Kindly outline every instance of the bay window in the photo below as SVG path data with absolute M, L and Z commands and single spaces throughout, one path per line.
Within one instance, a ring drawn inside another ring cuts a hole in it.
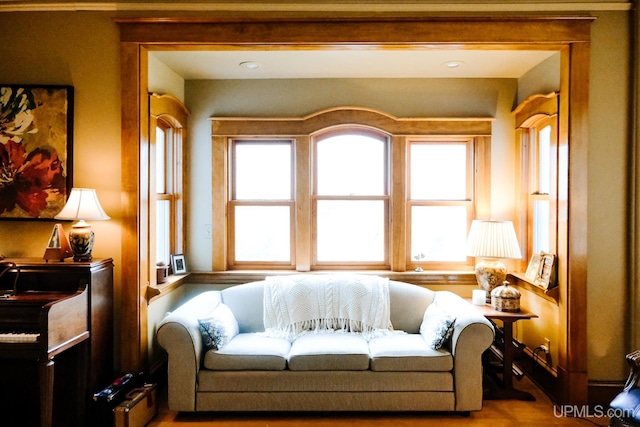
M 491 119 L 397 119 L 379 112 L 349 108 L 342 108 L 318 113 L 300 119 L 260 118 L 212 118 L 213 192 L 213 270 L 242 269 L 294 269 L 300 271 L 331 269 L 372 269 L 402 271 L 413 270 L 420 264 L 428 269 L 473 268 L 465 253 L 467 231 L 474 216 L 487 210 L 490 181 L 486 176 L 490 145 Z M 424 254 L 424 258 L 416 259 L 416 254 Z

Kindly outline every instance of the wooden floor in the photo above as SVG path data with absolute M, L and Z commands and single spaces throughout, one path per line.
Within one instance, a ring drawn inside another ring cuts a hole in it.
M 588 414 L 586 409 L 554 406 L 548 397 L 537 388 L 525 377 L 514 385 L 519 389 L 528 391 L 536 397 L 535 402 L 485 400 L 481 411 L 472 413 L 467 417 L 452 414 L 406 413 L 291 413 L 216 413 L 188 414 L 169 411 L 166 404 L 166 389 L 159 389 L 159 404 L 158 415 L 149 423 L 147 427 L 196 427 L 205 426 L 228 427 L 295 427 L 299 426 L 312 427 L 380 427 L 384 426 L 403 427 L 432 425 L 440 427 L 459 426 L 513 427 L 528 426 L 608 426 L 609 419 L 605 417 L 607 408 L 590 408 Z M 583 418 L 567 416 L 571 412 L 581 414 Z

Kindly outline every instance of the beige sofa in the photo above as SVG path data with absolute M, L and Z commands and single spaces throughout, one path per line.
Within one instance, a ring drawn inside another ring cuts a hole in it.
M 308 333 L 291 340 L 265 335 L 263 299 L 265 292 L 265 280 L 235 286 L 219 291 L 206 291 L 194 297 L 166 316 L 157 328 L 157 342 L 168 352 L 168 409 L 175 411 L 442 411 L 464 412 L 475 411 L 482 409 L 482 370 L 481 355 L 491 344 L 494 334 L 491 324 L 466 301 L 451 292 L 431 290 L 404 282 L 388 281 L 388 304 L 391 324 L 396 332 L 381 336 L 367 337 L 357 333 Z M 206 350 L 198 320 L 206 318 L 214 309 L 229 307 L 240 331 L 223 348 Z M 450 338 L 437 350 L 428 345 L 424 332 L 427 310 L 433 304 L 455 318 Z

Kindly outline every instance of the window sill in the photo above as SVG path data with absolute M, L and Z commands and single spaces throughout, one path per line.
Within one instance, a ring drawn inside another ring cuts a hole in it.
M 166 282 L 155 286 L 147 286 L 146 294 L 147 302 L 149 303 L 156 299 L 161 297 L 169 293 L 178 288 L 187 281 L 186 279 L 190 277 L 191 273 L 188 273 L 180 275 L 169 275 Z
M 545 290 L 537 286 L 526 280 L 523 273 L 509 273 L 508 277 L 513 284 L 519 287 L 526 289 L 539 296 L 547 300 L 552 302 L 557 305 L 559 300 L 559 290 L 557 286 L 556 287 Z
M 476 285 L 475 275 L 473 271 L 429 271 L 417 272 L 413 271 L 399 272 L 375 270 L 347 271 L 326 271 L 328 270 L 306 272 L 275 270 L 235 270 L 231 271 L 209 272 L 191 272 L 189 278 L 188 282 L 195 284 L 207 284 L 234 285 L 263 280 L 268 276 L 279 275 L 302 274 L 317 274 L 348 273 L 367 274 L 376 275 L 398 281 L 427 286 L 432 285 Z

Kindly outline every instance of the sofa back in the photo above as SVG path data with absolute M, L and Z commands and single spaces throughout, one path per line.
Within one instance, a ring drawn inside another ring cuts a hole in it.
M 389 281 L 390 317 L 394 329 L 414 333 L 418 332 L 426 309 L 434 300 L 435 292 L 419 286 L 397 281 Z M 257 281 L 228 288 L 222 291 L 222 302 L 231 309 L 237 319 L 241 333 L 264 331 L 263 310 L 264 281 Z

